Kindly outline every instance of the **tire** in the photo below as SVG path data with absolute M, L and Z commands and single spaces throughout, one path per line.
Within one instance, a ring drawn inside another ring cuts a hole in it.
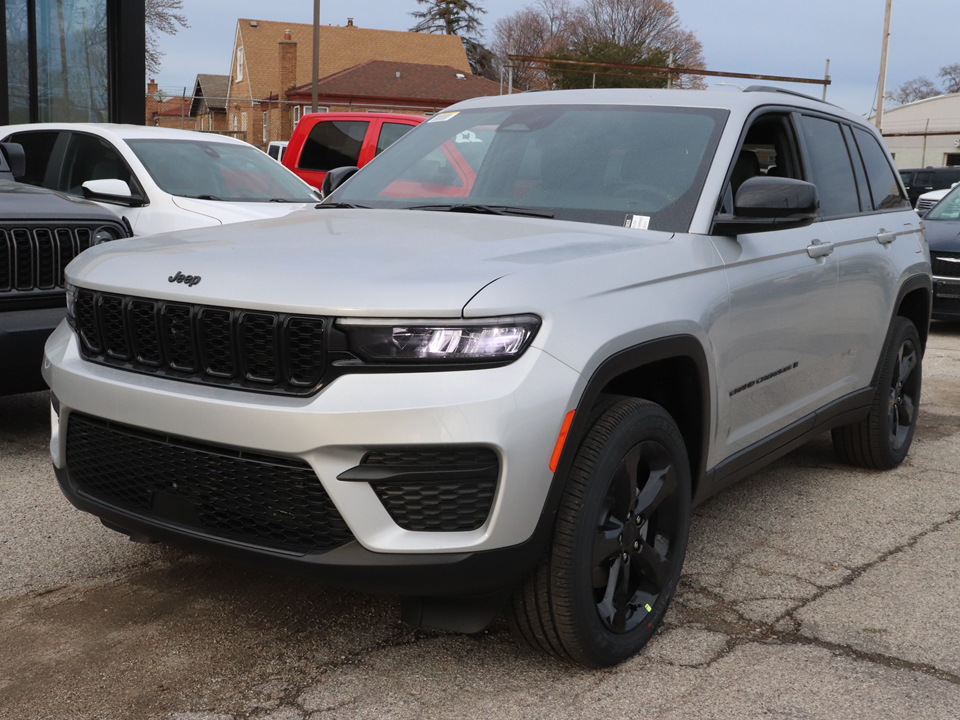
M 832 438 L 835 450 L 844 461 L 864 468 L 890 469 L 899 465 L 907 455 L 916 429 L 922 382 L 922 350 L 918 331 L 911 321 L 898 316 L 894 321 L 889 341 L 884 351 L 883 361 L 874 398 L 868 416 L 860 422 L 833 429 Z
M 612 666 L 634 655 L 651 639 L 662 620 L 679 581 L 689 533 L 691 504 L 690 468 L 682 436 L 670 415 L 660 405 L 632 398 L 614 397 L 604 400 L 592 413 L 592 423 L 577 454 L 562 497 L 548 556 L 514 594 L 507 615 L 515 634 L 533 647 L 574 663 L 592 667 Z

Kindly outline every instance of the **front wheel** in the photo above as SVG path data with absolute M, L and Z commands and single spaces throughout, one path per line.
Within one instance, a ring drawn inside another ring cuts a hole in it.
M 516 634 L 534 647 L 583 665 L 595 667 L 614 665 L 637 653 L 655 633 L 674 594 L 680 576 L 689 533 L 691 501 L 689 464 L 682 436 L 670 415 L 658 404 L 631 398 L 612 398 L 594 413 L 594 420 L 578 452 L 562 498 L 549 556 L 515 593 L 509 618 Z
M 897 317 L 894 322 L 888 343 L 885 350 L 877 387 L 868 417 L 860 422 L 834 429 L 831 434 L 835 450 L 846 462 L 863 467 L 878 469 L 890 469 L 899 465 L 907 455 L 916 429 L 920 398 L 922 375 L 922 350 L 918 331 L 911 321 L 903 317 Z

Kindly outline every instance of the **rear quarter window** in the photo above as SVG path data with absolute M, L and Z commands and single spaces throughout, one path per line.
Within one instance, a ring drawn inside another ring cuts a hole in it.
M 867 175 L 873 202 L 873 210 L 905 209 L 910 207 L 910 203 L 903 195 L 895 173 L 877 139 L 865 130 L 858 128 L 854 128 L 854 136 L 862 158 Z

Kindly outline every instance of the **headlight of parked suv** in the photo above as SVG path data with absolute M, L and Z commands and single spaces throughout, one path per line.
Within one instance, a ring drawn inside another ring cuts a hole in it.
M 68 283 L 65 285 L 66 295 L 66 318 L 68 323 L 74 330 L 76 329 L 75 308 L 78 288 Z
M 109 226 L 105 226 L 97 229 L 92 235 L 91 244 L 93 246 L 106 242 L 115 240 L 119 238 L 123 237 L 120 230 L 114 227 Z
M 426 362 L 477 363 L 510 361 L 520 356 L 530 344 L 541 324 L 540 318 L 532 315 L 523 315 L 497 318 L 452 321 L 420 320 L 342 319 L 337 323 L 349 334 L 351 349 L 368 362 Z

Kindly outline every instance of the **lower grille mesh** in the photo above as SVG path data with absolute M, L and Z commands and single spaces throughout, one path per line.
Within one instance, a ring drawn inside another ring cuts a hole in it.
M 311 467 L 303 462 L 243 453 L 213 446 L 196 444 L 109 423 L 73 412 L 68 420 L 66 457 L 71 476 L 83 494 L 145 516 L 194 526 L 210 535 L 249 542 L 261 546 L 300 552 L 331 550 L 350 541 L 354 538 Z
M 499 472 L 499 463 L 496 453 L 487 448 L 467 447 L 442 447 L 438 448 L 412 448 L 369 452 L 360 464 L 398 468 L 430 470 L 438 473 L 438 479 L 419 480 L 377 481 L 370 484 L 392 519 L 403 529 L 413 531 L 446 532 L 476 530 L 484 524 L 490 512 L 495 494 Z M 470 477 L 456 478 L 461 473 Z M 450 474 L 447 478 L 443 477 L 445 470 Z

